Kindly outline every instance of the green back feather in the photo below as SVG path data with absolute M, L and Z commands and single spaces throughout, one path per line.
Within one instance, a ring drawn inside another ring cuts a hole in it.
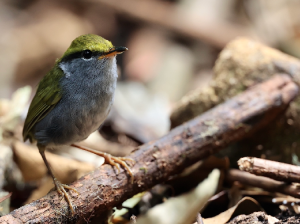
M 23 137 L 25 142 L 28 138 L 31 142 L 34 140 L 33 129 L 34 125 L 45 117 L 55 106 L 59 102 L 61 98 L 61 91 L 59 86 L 59 82 L 61 78 L 62 78 L 64 74 L 62 70 L 58 67 L 58 63 L 56 63 L 53 69 L 49 71 L 45 77 L 40 81 L 37 91 L 32 101 L 28 111 L 27 117 L 24 124 Z

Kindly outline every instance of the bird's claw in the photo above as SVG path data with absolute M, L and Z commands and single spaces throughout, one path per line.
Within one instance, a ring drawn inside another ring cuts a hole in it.
M 105 161 L 106 163 L 116 167 L 118 171 L 119 174 L 120 172 L 120 165 L 125 168 L 131 177 L 131 183 L 133 183 L 134 179 L 133 174 L 129 166 L 127 165 L 133 165 L 127 162 L 129 161 L 135 164 L 135 161 L 133 159 L 124 157 L 115 157 L 105 153 L 105 155 L 103 156 L 105 159 Z
M 79 192 L 76 189 L 69 186 L 61 183 L 55 178 L 54 177 L 54 181 L 55 187 L 58 193 L 62 196 L 63 196 L 61 200 L 61 202 L 63 198 L 65 198 L 67 202 L 68 203 L 70 208 L 73 215 L 75 214 L 75 211 L 69 195 L 66 191 L 65 189 L 71 190 L 78 194 L 79 196 Z

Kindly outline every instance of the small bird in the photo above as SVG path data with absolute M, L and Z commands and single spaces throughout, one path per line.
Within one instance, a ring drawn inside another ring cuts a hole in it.
M 28 139 L 32 142 L 37 142 L 37 146 L 50 175 L 52 176 L 54 184 L 59 194 L 63 195 L 66 199 L 74 215 L 74 209 L 70 197 L 65 189 L 73 190 L 78 193 L 75 189 L 59 182 L 55 177 L 45 156 L 45 149 L 55 148 L 64 145 L 71 145 L 104 157 L 106 163 L 113 165 L 119 170 L 119 165 L 121 165 L 128 171 L 133 181 L 133 176 L 131 171 L 126 162 L 129 161 L 133 162 L 132 158 L 114 157 L 108 154 L 96 151 L 76 145 L 75 143 L 84 140 L 93 132 L 97 130 L 109 114 L 113 100 L 118 75 L 117 72 L 116 55 L 128 50 L 126 47 L 114 47 L 111 42 L 99 36 L 93 34 L 81 35 L 73 41 L 70 46 L 60 59 L 57 59 L 53 67 L 43 78 L 39 84 L 35 95 L 30 105 L 27 116 L 24 123 L 23 134 L 24 142 Z

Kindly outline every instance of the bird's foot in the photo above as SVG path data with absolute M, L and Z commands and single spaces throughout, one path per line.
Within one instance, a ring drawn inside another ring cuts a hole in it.
M 127 164 L 129 161 L 133 163 L 134 165 L 135 161 L 133 159 L 122 157 L 115 157 L 107 153 L 102 152 L 94 150 L 84 147 L 80 146 L 76 144 L 71 144 L 71 146 L 87 151 L 100 156 L 103 157 L 104 157 L 106 165 L 107 164 L 109 164 L 116 167 L 119 173 L 120 171 L 120 165 L 124 167 L 127 171 L 131 177 L 131 183 L 133 183 L 134 179 L 133 174 L 130 168 Z
M 64 197 L 61 199 L 65 198 L 67 202 L 68 203 L 70 208 L 73 215 L 75 214 L 74 208 L 72 204 L 71 199 L 69 195 L 66 191 L 65 189 L 71 190 L 78 194 L 80 193 L 76 190 L 76 189 L 69 186 L 61 183 L 55 178 L 53 179 L 55 186 L 55 187 L 58 193 L 62 196 Z
M 131 177 L 131 183 L 133 183 L 134 179 L 133 174 L 130 168 L 127 163 L 130 162 L 134 164 L 135 162 L 134 160 L 129 158 L 123 157 L 115 157 L 109 154 L 105 153 L 101 156 L 105 158 L 105 163 L 109 164 L 116 167 L 119 173 L 120 173 L 120 165 L 124 167 L 127 171 Z

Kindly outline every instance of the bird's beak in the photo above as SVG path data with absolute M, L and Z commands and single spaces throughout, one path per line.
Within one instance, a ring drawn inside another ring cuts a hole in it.
M 128 50 L 128 48 L 124 47 L 114 47 L 107 52 L 100 56 L 98 59 L 101 59 L 114 56 L 118 54 L 124 53 L 123 52 Z

